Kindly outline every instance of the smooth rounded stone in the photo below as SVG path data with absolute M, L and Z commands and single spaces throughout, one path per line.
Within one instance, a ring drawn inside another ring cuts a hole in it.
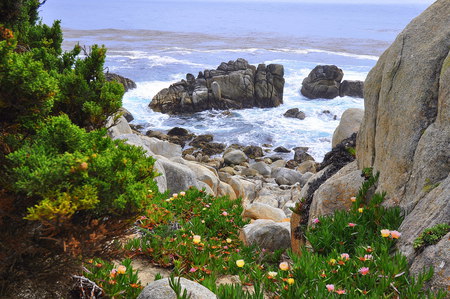
M 307 172 L 315 173 L 317 172 L 316 163 L 315 161 L 310 160 L 300 163 L 296 169 L 299 172 L 303 174 Z
M 272 173 L 274 169 L 277 168 L 281 167 L 285 167 L 286 163 L 287 163 L 286 161 L 281 159 L 281 160 L 274 161 L 270 166 L 272 170 Z
M 302 177 L 302 178 L 305 182 L 306 183 L 313 175 L 314 177 L 314 173 L 310 172 L 307 172 L 303 174 Z
M 245 200 L 252 201 L 257 197 L 258 187 L 256 183 L 255 182 L 251 182 L 247 180 L 243 179 L 238 179 L 239 183 L 242 188 L 242 190 L 240 190 L 240 197 Z M 236 190 L 232 183 L 230 179 L 230 185 L 234 188 L 232 189 Z
M 192 155 L 188 154 L 184 156 L 184 160 L 185 159 L 189 161 L 196 161 L 196 157 L 195 157 Z
M 217 193 L 217 190 L 220 183 L 220 181 L 216 174 L 215 170 L 213 171 L 202 165 L 195 162 L 186 161 L 185 164 L 187 166 L 195 173 L 196 177 L 197 180 L 206 183 L 211 188 L 214 193 Z
M 337 173 L 327 180 L 315 191 L 310 209 L 309 218 L 309 223 L 311 223 L 312 219 L 324 215 L 331 215 L 337 210 L 346 210 L 350 208 L 352 204 L 350 198 L 357 195 L 362 183 L 364 182 L 364 178 L 361 174 L 361 170 L 358 170 L 356 162 L 352 162 L 338 171 Z
M 269 156 L 271 157 L 266 157 L 268 158 L 272 161 L 274 162 L 279 160 L 283 160 L 283 158 L 279 156 Z
M 349 138 L 354 133 L 358 133 L 364 114 L 364 110 L 356 108 L 350 108 L 345 110 L 338 125 L 333 134 L 332 143 L 332 147 L 334 147 L 345 139 Z
M 189 135 L 189 134 L 188 130 L 180 127 L 175 127 L 171 129 L 167 132 L 167 135 L 172 136 L 185 136 Z
M 267 183 L 265 184 L 273 184 L 278 186 L 278 184 L 276 182 L 275 178 L 269 177 L 267 179 L 266 177 L 264 181 Z
M 298 111 L 300 110 L 297 108 L 293 108 L 286 111 L 283 116 L 291 118 L 297 118 L 301 120 L 305 119 L 306 118 L 306 114 L 302 111 Z
M 272 172 L 271 176 L 275 178 L 278 184 L 283 185 L 293 185 L 298 182 L 299 183 L 303 186 L 306 182 L 302 177 L 302 174 L 294 170 L 282 167 L 278 168 L 276 168 L 272 170 Z M 282 182 L 281 184 L 279 183 Z
M 276 148 L 275 147 L 274 152 L 283 153 L 288 153 L 292 152 L 288 149 L 282 146 L 280 146 Z
M 246 206 L 243 213 L 243 217 L 245 217 L 253 219 L 269 219 L 273 220 L 277 222 L 283 221 L 286 217 L 285 213 L 281 209 L 270 206 L 266 204 L 256 202 Z
M 296 169 L 296 167 L 300 164 L 296 161 L 294 160 L 290 160 L 286 163 L 285 167 L 291 169 Z
M 162 156 L 154 156 L 157 160 L 162 166 L 165 172 L 166 179 L 167 183 L 167 189 L 174 193 L 178 193 L 187 189 L 192 186 L 198 188 L 200 185 L 196 178 L 195 174 L 190 168 L 185 165 L 178 163 L 172 161 Z
M 114 117 L 112 116 L 110 117 L 109 117 L 105 126 L 106 127 L 108 128 L 108 136 L 112 138 L 115 138 L 121 135 L 128 134 L 132 134 L 132 131 L 130 126 L 129 125 L 127 120 L 122 116 L 117 119 L 114 124 Z
M 217 193 L 217 196 L 229 196 L 230 199 L 233 200 L 237 198 L 236 194 L 233 189 L 229 184 L 222 182 L 220 182 L 219 185 Z
M 244 198 L 246 193 L 246 191 L 242 183 L 242 181 L 235 177 L 230 177 L 230 179 L 225 183 L 228 183 L 232 188 L 235 193 L 237 198 Z
M 126 108 L 122 107 L 120 108 L 119 108 L 118 112 L 122 114 L 122 116 L 128 121 L 126 122 L 130 122 L 134 120 L 134 118 L 130 111 L 129 112 Z
M 207 183 L 201 181 L 197 181 L 199 182 L 197 183 L 199 187 L 198 188 L 199 190 L 203 190 L 208 194 L 214 196 L 216 196 L 216 194 Z
M 259 175 L 259 172 L 257 170 L 250 168 L 246 168 L 242 170 L 241 173 L 242 176 L 250 177 L 254 177 Z
M 271 172 L 271 169 L 266 163 L 262 162 L 258 162 L 251 164 L 250 167 L 251 168 L 255 170 L 260 174 L 264 176 L 270 176 Z
M 219 172 L 222 172 L 227 173 L 231 175 L 235 175 L 236 173 L 236 172 L 232 167 L 228 166 L 227 166 L 225 167 L 224 167 L 220 169 L 219 168 Z
M 157 280 L 147 285 L 139 295 L 136 299 L 177 299 L 176 294 L 170 286 L 168 277 L 163 279 Z M 200 284 L 184 278 L 175 277 L 176 282 L 179 278 L 179 280 L 182 290 L 182 294 L 186 289 L 189 298 L 194 299 L 213 299 L 218 297 L 208 289 Z
M 243 152 L 239 150 L 233 150 L 229 152 L 225 154 L 224 153 L 223 159 L 224 157 L 224 163 L 230 165 L 238 165 L 243 162 L 247 161 L 248 159 L 244 152 Z
M 259 219 L 250 224 L 244 226 L 241 231 L 241 238 L 245 245 L 256 245 L 267 250 L 274 251 L 280 249 L 285 249 L 289 248 L 291 244 L 290 239 L 290 222 L 275 222 L 272 220 L 263 219 Z
M 209 160 L 211 161 L 208 161 L 205 165 L 212 167 L 215 169 L 219 169 L 221 165 L 220 162 L 213 160 Z
M 230 179 L 232 176 L 231 174 L 224 172 L 220 170 L 219 169 L 218 176 L 220 180 L 221 181 L 227 183 Z

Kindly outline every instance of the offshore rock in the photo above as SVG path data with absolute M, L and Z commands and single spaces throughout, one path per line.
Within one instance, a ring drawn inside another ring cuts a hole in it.
M 187 74 L 186 79 L 173 84 L 168 88 L 162 90 L 154 96 L 149 106 L 155 111 L 170 114 L 192 113 L 212 109 L 239 109 L 257 107 L 276 107 L 283 103 L 284 77 L 284 69 L 282 65 L 276 64 L 265 65 L 261 64 L 256 67 L 248 64 L 246 60 L 240 58 L 235 61 L 224 62 L 215 70 L 206 70 L 195 78 L 192 74 Z
M 105 72 L 105 77 L 106 81 L 110 82 L 113 81 L 117 82 L 123 85 L 125 92 L 131 89 L 137 88 L 136 87 L 136 83 L 132 80 L 128 78 L 124 77 L 114 73 L 111 73 L 107 72 L 106 74 Z

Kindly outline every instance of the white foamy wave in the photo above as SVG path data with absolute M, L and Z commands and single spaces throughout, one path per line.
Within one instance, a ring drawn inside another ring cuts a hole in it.
M 321 53 L 340 56 L 349 57 L 353 58 L 358 59 L 372 60 L 377 61 L 379 57 L 378 56 L 359 54 L 350 53 L 346 52 L 338 52 L 325 50 L 317 49 L 270 49 L 270 51 L 277 52 L 291 53 L 300 54 Z
M 159 67 L 174 64 L 186 65 L 204 68 L 209 66 L 201 64 L 182 59 L 178 59 L 170 56 L 150 55 L 148 53 L 141 51 L 112 51 L 116 54 L 109 54 L 109 58 L 117 59 L 120 58 L 124 58 L 132 60 L 148 60 L 147 64 L 150 68 L 155 67 Z

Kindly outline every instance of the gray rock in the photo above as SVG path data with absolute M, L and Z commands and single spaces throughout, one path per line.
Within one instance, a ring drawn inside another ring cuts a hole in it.
M 270 206 L 269 205 L 257 202 L 255 202 L 245 207 L 244 211 L 243 216 L 246 217 L 253 219 L 270 219 L 279 222 L 286 218 L 286 217 L 285 213 L 281 209 Z
M 313 160 L 310 160 L 300 163 L 296 169 L 299 172 L 303 174 L 307 172 L 316 173 L 316 162 L 312 161 Z
M 361 175 L 361 171 L 357 169 L 356 162 L 352 162 L 340 170 L 319 187 L 314 194 L 309 213 L 309 224 L 313 218 L 324 215 L 330 215 L 337 210 L 345 210 L 350 208 L 352 203 L 350 198 L 357 195 L 359 189 L 364 181 L 364 179 Z
M 246 168 L 242 170 L 240 174 L 243 176 L 250 177 L 254 177 L 258 175 L 260 173 L 256 170 L 251 168 Z
M 339 96 L 341 97 L 348 96 L 352 97 L 363 98 L 364 86 L 364 82 L 362 81 L 357 81 L 343 80 L 339 87 Z
M 106 74 L 105 72 L 105 77 L 106 81 L 115 81 L 123 85 L 125 92 L 131 89 L 137 88 L 136 87 L 136 83 L 132 80 L 128 78 L 124 77 L 114 73 L 111 73 L 107 72 Z
M 195 174 L 190 168 L 185 165 L 174 162 L 164 157 L 160 156 L 156 156 L 157 159 L 161 164 L 165 172 L 166 179 L 167 183 L 167 187 L 171 192 L 176 193 L 187 190 L 191 186 L 198 188 L 200 186 L 196 178 Z
M 169 278 L 157 280 L 147 285 L 137 298 L 140 299 L 176 299 L 177 297 L 175 293 L 172 289 L 169 284 Z M 175 277 L 176 281 L 179 279 L 180 284 L 182 288 L 182 293 L 185 289 L 190 299 L 213 299 L 218 297 L 208 289 L 200 284 L 184 278 Z
M 206 70 L 195 79 L 192 74 L 188 74 L 186 79 L 171 85 L 171 86 L 160 91 L 152 100 L 150 107 L 155 111 L 172 114 L 189 113 L 213 109 L 238 109 L 256 107 L 275 107 L 283 103 L 284 77 L 284 70 L 282 65 L 278 65 L 272 64 L 267 66 L 260 64 L 257 68 L 248 64 L 246 60 L 240 58 L 235 61 L 231 61 L 227 63 L 223 63 L 215 70 Z
M 274 152 L 284 153 L 288 153 L 292 152 L 288 149 L 282 146 L 280 146 L 276 148 L 275 147 Z
M 312 99 L 320 98 L 329 99 L 333 99 L 339 95 L 339 89 L 340 83 L 343 77 L 343 71 L 337 67 L 333 65 L 318 65 L 311 71 L 307 78 L 303 79 L 301 93 L 306 97 Z
M 128 121 L 126 122 L 130 122 L 134 120 L 134 118 L 132 114 L 127 109 L 123 107 L 122 107 L 120 108 L 119 109 L 119 113 L 122 113 L 122 116 Z
M 302 174 L 294 170 L 282 167 L 278 168 L 272 169 L 272 173 L 271 176 L 276 179 L 277 183 L 283 182 L 282 185 L 293 185 L 296 183 L 300 183 L 302 187 L 306 182 L 302 177 Z
M 252 223 L 244 226 L 242 230 L 243 239 L 245 244 L 252 245 L 257 245 L 262 248 L 272 251 L 280 249 L 286 249 L 290 247 L 290 223 L 286 222 L 278 223 L 271 220 L 259 219 Z
M 117 137 L 124 134 L 132 134 L 132 131 L 130 126 L 129 125 L 127 120 L 122 116 L 117 119 L 114 124 L 114 117 L 112 116 L 110 117 L 109 117 L 105 126 L 108 128 L 108 136 L 112 138 L 116 138 Z
M 154 154 L 163 156 L 167 158 L 177 157 L 181 157 L 181 146 L 176 144 L 154 138 L 141 135 L 133 134 L 122 134 L 113 139 L 129 140 L 127 143 L 135 145 L 144 147 L 150 150 Z
M 260 174 L 264 176 L 270 176 L 271 172 L 271 168 L 264 162 L 257 162 L 250 165 L 250 168 L 254 169 Z
M 350 108 L 345 110 L 341 118 L 340 122 L 338 126 L 335 130 L 333 134 L 332 143 L 332 147 L 334 147 L 345 139 L 350 138 L 353 133 L 357 133 L 361 125 L 364 114 L 364 110 L 356 108 Z
M 225 154 L 224 153 L 223 159 L 224 157 L 224 163 L 228 164 L 229 165 L 237 165 L 248 160 L 248 159 L 244 152 L 243 152 L 239 150 L 233 150 L 229 152 Z
M 302 111 L 301 111 L 297 108 L 291 108 L 285 112 L 283 116 L 291 118 L 297 118 L 301 120 L 305 119 L 306 118 L 306 114 Z

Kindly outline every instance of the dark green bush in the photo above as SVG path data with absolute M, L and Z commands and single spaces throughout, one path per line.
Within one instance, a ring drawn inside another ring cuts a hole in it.
M 153 179 L 155 175 L 153 168 L 154 159 L 150 157 L 146 158 L 143 149 L 127 145 L 120 141 L 114 141 L 105 137 L 105 130 L 88 132 L 71 123 L 66 115 L 58 117 L 53 117 L 39 130 L 32 140 L 27 140 L 21 148 L 7 156 L 11 166 L 10 170 L 7 174 L 13 191 L 36 199 L 36 204 L 28 209 L 27 219 L 32 220 L 60 221 L 70 217 L 80 210 L 92 210 L 92 214 L 103 215 L 110 215 L 123 214 L 133 215 L 142 209 L 148 201 L 148 195 L 157 192 L 156 186 Z
M 414 249 L 418 250 L 422 249 L 427 246 L 436 244 L 437 243 L 449 232 L 450 232 L 450 225 L 445 223 L 441 224 L 438 224 L 430 228 L 425 229 L 415 240 L 413 244 Z

